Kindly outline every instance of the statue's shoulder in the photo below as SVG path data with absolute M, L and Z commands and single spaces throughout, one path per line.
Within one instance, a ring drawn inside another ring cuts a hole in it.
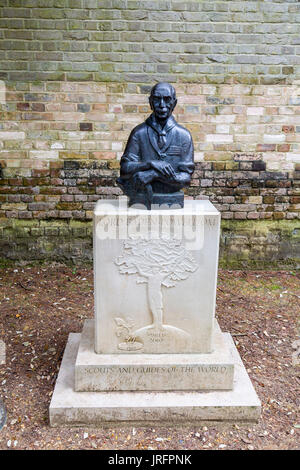
M 144 122 L 140 124 L 133 128 L 131 132 L 131 136 L 137 137 L 141 136 L 145 133 L 147 129 L 147 125 L 146 122 Z
M 192 140 L 192 137 L 190 131 L 186 128 L 182 126 L 176 122 L 176 128 L 179 133 L 180 133 L 181 137 L 185 139 L 186 140 Z

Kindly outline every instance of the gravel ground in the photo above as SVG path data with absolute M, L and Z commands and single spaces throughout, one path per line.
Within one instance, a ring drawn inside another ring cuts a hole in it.
M 228 424 L 218 425 L 212 424 L 169 427 L 144 427 L 120 426 L 97 428 L 49 428 L 48 408 L 69 332 L 81 332 L 84 319 L 93 317 L 93 273 L 90 267 L 73 267 L 56 264 L 38 266 L 20 265 L 0 268 L 0 338 L 5 341 L 7 349 L 6 365 L 0 365 L 0 395 L 5 403 L 7 411 L 7 422 L 0 433 L 0 449 L 177 449 L 300 449 L 299 387 L 300 380 L 300 360 L 296 358 L 299 338 L 300 298 L 300 275 L 295 272 L 234 271 L 220 270 L 217 295 L 217 315 L 222 330 L 231 333 L 257 392 L 262 403 L 262 415 L 258 424 L 244 425 Z

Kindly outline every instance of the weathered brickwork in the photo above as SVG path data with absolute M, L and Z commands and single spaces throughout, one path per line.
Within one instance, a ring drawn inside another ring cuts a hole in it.
M 1 256 L 14 261 L 61 261 L 69 263 L 92 262 L 92 222 L 69 219 L 43 219 L 21 220 L 12 218 L 3 220 L 0 229 L 0 250 Z M 220 266 L 236 268 L 250 267 L 258 269 L 267 268 L 280 268 L 299 269 L 300 263 L 300 228 L 296 221 L 279 220 L 275 221 L 234 221 L 222 220 L 220 247 Z
M 0 179 L 0 218 L 36 219 L 47 219 L 54 218 L 87 220 L 92 218 L 92 212 L 96 201 L 100 198 L 113 198 L 121 194 L 121 190 L 116 186 L 118 161 L 107 161 L 66 160 L 49 162 L 50 168 L 36 169 L 30 170 L 30 175 L 24 176 L 7 176 Z M 262 160 L 228 162 L 198 162 L 193 177 L 191 187 L 186 190 L 186 195 L 195 198 L 206 194 L 221 212 L 224 219 L 299 219 L 300 210 L 299 181 L 289 178 L 288 173 L 265 171 L 265 164 Z M 248 170 L 242 170 L 246 162 Z M 236 154 L 235 158 L 245 157 Z M 250 160 L 251 155 L 246 156 Z
M 12 259 L 61 259 L 77 261 L 91 259 L 91 221 L 93 208 L 99 198 L 116 198 L 121 192 L 115 182 L 119 169 L 119 161 L 130 131 L 149 115 L 148 95 L 151 87 L 158 80 L 167 80 L 175 85 L 178 97 L 175 118 L 191 131 L 194 140 L 196 168 L 187 197 L 208 196 L 222 214 L 221 262 L 225 265 L 297 266 L 300 262 L 300 41 L 299 36 L 300 6 L 298 1 L 214 1 L 50 0 L 0 0 L 0 256 Z
M 1 33 L 0 78 L 10 80 L 91 80 L 148 83 L 161 79 L 174 82 L 270 84 L 275 83 L 289 83 L 300 75 L 299 51 L 300 47 L 299 29 L 300 7 L 298 0 L 251 1 L 185 0 L 164 1 L 100 0 L 0 0 L 1 12 L 0 23 Z
M 117 196 L 120 192 L 115 182 L 119 166 L 119 160 L 132 127 L 145 119 L 149 112 L 147 97 L 150 88 L 145 85 L 123 84 L 52 82 L 42 83 L 10 82 L 7 87 L 6 104 L 2 104 L 2 120 L 0 125 L 2 177 L 0 181 L 0 217 L 35 218 L 51 217 L 85 219 L 90 218 L 95 201 L 100 197 Z M 266 86 L 180 84 L 178 88 L 178 106 L 176 110 L 176 119 L 191 130 L 194 139 L 196 167 L 190 188 L 185 192 L 192 198 L 204 193 L 216 204 L 225 219 L 298 219 L 300 212 L 300 93 L 299 86 Z

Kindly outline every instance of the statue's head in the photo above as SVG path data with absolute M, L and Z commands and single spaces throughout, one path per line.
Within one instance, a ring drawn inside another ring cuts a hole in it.
M 159 120 L 166 120 L 172 113 L 177 103 L 176 94 L 174 87 L 168 83 L 160 82 L 154 86 L 151 90 L 149 100 L 150 106 L 154 113 L 156 118 Z

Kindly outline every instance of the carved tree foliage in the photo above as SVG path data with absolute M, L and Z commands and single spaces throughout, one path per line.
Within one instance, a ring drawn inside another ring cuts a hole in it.
M 124 250 L 122 255 L 116 259 L 116 263 L 119 267 L 120 274 L 137 274 L 137 283 L 147 282 L 147 278 L 155 276 L 160 276 L 162 280 L 161 283 L 166 287 L 171 287 L 175 286 L 177 281 L 187 279 L 190 273 L 196 271 L 197 265 L 193 257 L 185 248 L 180 240 L 163 237 L 159 240 L 151 239 L 142 239 L 140 238 L 127 240 L 124 244 Z

